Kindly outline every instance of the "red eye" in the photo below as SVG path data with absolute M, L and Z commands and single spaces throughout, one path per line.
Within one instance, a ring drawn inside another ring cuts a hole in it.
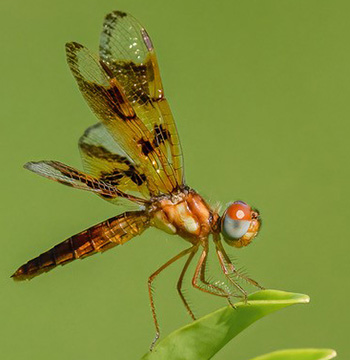
M 228 207 L 227 211 L 227 215 L 233 220 L 251 220 L 251 207 L 245 203 L 241 201 L 237 201 Z

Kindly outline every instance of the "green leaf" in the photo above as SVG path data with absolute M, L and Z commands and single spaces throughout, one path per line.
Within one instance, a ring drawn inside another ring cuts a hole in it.
M 331 349 L 290 349 L 284 350 L 277 351 L 257 357 L 250 360 L 327 360 L 332 359 L 336 356 L 336 352 Z
M 236 310 L 229 306 L 225 307 L 205 316 L 194 322 L 179 329 L 172 333 L 157 344 L 153 351 L 145 355 L 142 359 L 145 360 L 199 360 L 197 359 L 205 360 L 210 359 L 226 344 L 233 338 L 250 325 L 259 319 L 275 311 L 294 304 L 308 303 L 310 298 L 306 295 L 273 290 L 262 290 L 248 296 L 248 304 L 240 302 L 235 304 Z

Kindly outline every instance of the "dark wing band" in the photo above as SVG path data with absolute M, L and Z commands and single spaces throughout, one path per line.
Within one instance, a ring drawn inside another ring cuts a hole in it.
M 57 161 L 42 161 L 38 162 L 29 162 L 24 165 L 25 168 L 37 174 L 65 185 L 80 189 L 94 192 L 107 199 L 123 198 L 141 204 L 147 203 L 144 200 L 125 193 L 116 188 L 113 184 L 98 179 L 92 176 L 86 174 L 72 167 L 66 165 Z
M 145 175 L 142 171 L 124 151 L 120 148 L 102 123 L 98 123 L 88 128 L 78 142 L 85 171 L 104 182 L 106 182 L 116 187 L 121 191 L 125 193 L 134 195 L 145 200 L 150 200 L 150 194 L 148 188 L 147 179 Z

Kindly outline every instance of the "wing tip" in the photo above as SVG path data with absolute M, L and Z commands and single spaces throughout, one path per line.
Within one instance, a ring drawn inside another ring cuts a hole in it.
M 119 20 L 126 18 L 132 20 L 133 18 L 134 17 L 130 14 L 126 12 L 119 10 L 115 10 L 105 15 L 103 25 L 104 30 L 103 30 L 102 34 L 108 29 L 114 29 L 116 26 Z
M 131 16 L 128 13 L 120 10 L 114 10 L 106 15 L 105 18 L 107 20 L 109 20 L 117 18 L 123 18 L 127 16 Z
M 85 141 L 89 136 L 91 132 L 97 128 L 99 128 L 104 125 L 101 123 L 97 123 L 88 127 L 80 137 L 78 143 L 79 145 L 83 143 L 85 143 Z
M 23 168 L 30 171 L 35 171 L 33 170 L 38 163 L 39 162 L 35 162 L 31 161 L 26 163 L 23 165 Z
M 28 162 L 23 165 L 23 168 L 32 172 L 38 174 L 42 176 L 48 177 L 47 174 L 47 170 L 50 166 L 51 167 L 55 168 L 55 165 L 59 165 L 62 164 L 57 161 L 52 161 L 44 160 L 42 161 L 36 161 L 38 162 L 32 161 Z
M 86 48 L 81 44 L 77 42 L 73 41 L 69 42 L 68 41 L 65 45 L 66 54 L 69 55 L 79 50 Z
M 128 13 L 120 10 L 116 10 L 112 12 L 114 14 L 118 17 L 122 17 L 121 18 L 128 16 Z
M 35 169 L 41 165 L 51 165 L 52 162 L 50 161 L 43 160 L 41 161 L 31 161 L 24 164 L 23 167 L 24 168 L 31 171 L 35 171 Z

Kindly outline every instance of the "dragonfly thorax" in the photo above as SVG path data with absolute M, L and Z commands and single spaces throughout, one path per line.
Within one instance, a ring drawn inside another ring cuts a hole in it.
M 176 198 L 172 197 L 166 197 L 162 198 L 158 201 L 150 212 L 152 219 L 151 221 L 154 226 L 170 234 L 177 234 L 192 242 L 198 241 L 199 239 L 207 237 L 212 231 L 212 224 L 213 214 L 209 206 L 199 194 L 192 190 L 181 193 L 179 193 Z

